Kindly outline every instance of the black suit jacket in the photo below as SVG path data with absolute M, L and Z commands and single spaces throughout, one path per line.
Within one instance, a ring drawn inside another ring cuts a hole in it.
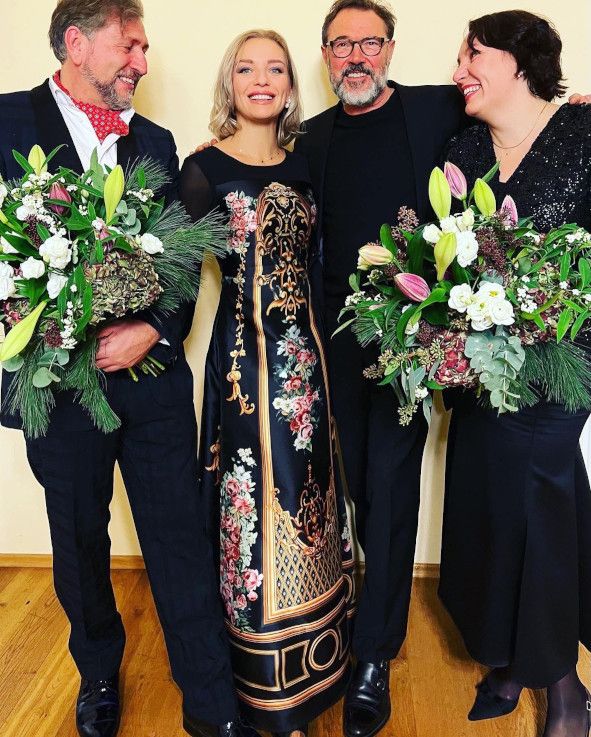
M 423 221 L 432 217 L 428 196 L 428 180 L 433 167 L 441 164 L 446 144 L 452 136 L 468 125 L 469 120 L 464 114 L 464 102 L 455 86 L 407 86 L 392 82 L 387 82 L 399 96 L 403 110 L 415 176 L 418 217 Z M 296 142 L 295 150 L 307 156 L 318 212 L 318 241 L 311 268 L 315 291 L 319 288 L 318 264 L 323 261 L 322 238 L 325 171 L 336 115 L 342 107 L 341 102 L 305 122 L 304 127 L 305 133 Z
M 23 177 L 23 170 L 13 157 L 12 151 L 16 150 L 26 157 L 34 144 L 39 144 L 47 155 L 57 146 L 65 143 L 50 164 L 50 169 L 62 166 L 81 173 L 83 168 L 66 125 L 52 94 L 47 80 L 41 85 L 31 90 L 0 95 L 0 174 L 6 180 Z M 125 168 L 138 157 L 149 156 L 160 163 L 168 170 L 171 181 L 165 192 L 158 193 L 169 202 L 177 198 L 179 166 L 175 143 L 171 132 L 136 113 L 131 120 L 129 134 L 119 139 L 117 144 L 118 162 Z M 146 310 L 133 316 L 151 324 L 168 342 L 170 346 L 158 345 L 150 352 L 165 363 L 184 358 L 183 343 L 190 329 L 194 305 L 183 305 L 175 314 L 166 315 L 156 310 Z M 9 415 L 2 408 L 0 422 L 7 427 L 20 427 L 19 419 Z M 2 374 L 2 396 L 6 397 L 11 377 L 6 371 Z

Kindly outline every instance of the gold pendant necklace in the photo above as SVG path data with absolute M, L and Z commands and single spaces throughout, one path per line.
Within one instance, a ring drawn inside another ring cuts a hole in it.
M 546 101 L 542 107 L 535 120 L 533 125 L 529 131 L 523 139 L 518 143 L 514 145 L 508 146 L 504 146 L 496 142 L 494 138 L 491 133 L 492 142 L 494 147 L 503 151 L 509 151 L 517 148 L 523 144 L 527 140 L 534 130 L 540 118 L 547 107 L 549 103 Z

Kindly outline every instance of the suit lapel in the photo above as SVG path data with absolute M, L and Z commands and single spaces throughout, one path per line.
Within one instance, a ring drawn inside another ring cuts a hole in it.
M 37 142 L 47 155 L 58 146 L 62 147 L 52 161 L 54 168 L 60 166 L 81 172 L 83 167 L 63 117 L 51 92 L 48 81 L 31 90 L 31 101 L 34 112 L 37 135 Z
M 334 126 L 339 104 L 328 110 L 322 121 L 322 126 L 314 133 L 313 140 L 308 157 L 311 178 L 314 186 L 318 209 L 319 221 L 322 222 L 323 209 L 325 176 L 329 150 Z
M 137 137 L 134 128 L 135 115 L 130 122 L 129 131 L 128 135 L 120 138 L 117 142 L 117 161 L 125 171 L 139 156 L 139 153 Z
M 428 200 L 427 177 L 429 172 L 433 165 L 433 156 L 431 148 L 425 144 L 423 128 L 421 118 L 426 112 L 417 108 L 409 94 L 409 90 L 405 86 L 394 83 L 395 90 L 400 98 L 404 116 L 411 157 L 414 171 L 416 198 L 419 217 L 422 219 L 428 215 L 430 208 Z

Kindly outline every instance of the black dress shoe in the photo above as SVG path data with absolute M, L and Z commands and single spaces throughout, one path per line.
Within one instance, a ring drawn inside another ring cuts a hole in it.
M 477 687 L 477 695 L 474 703 L 468 715 L 468 720 L 472 721 L 476 721 L 500 717 L 508 714 L 515 710 L 519 701 L 519 697 L 515 698 L 503 697 L 496 693 L 491 687 L 486 677 Z
M 92 681 L 82 678 L 81 686 L 76 705 L 76 724 L 78 732 L 81 737 L 115 737 L 118 731 L 120 722 L 120 704 L 118 680 L 118 676 L 109 679 Z
M 183 709 L 183 726 L 185 731 L 192 737 L 261 737 L 258 731 L 246 724 L 240 718 L 222 725 L 214 725 L 203 721 L 190 715 Z
M 384 727 L 390 717 L 391 709 L 389 689 L 389 661 L 381 661 L 377 663 L 358 661 L 347 690 L 344 705 L 344 731 L 345 737 L 373 737 Z

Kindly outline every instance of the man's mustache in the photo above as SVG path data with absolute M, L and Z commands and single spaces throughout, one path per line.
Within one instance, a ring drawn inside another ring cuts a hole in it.
M 373 70 L 362 62 L 360 63 L 351 63 L 342 71 L 341 75 L 341 79 L 354 73 L 364 73 L 369 75 L 373 80 Z

